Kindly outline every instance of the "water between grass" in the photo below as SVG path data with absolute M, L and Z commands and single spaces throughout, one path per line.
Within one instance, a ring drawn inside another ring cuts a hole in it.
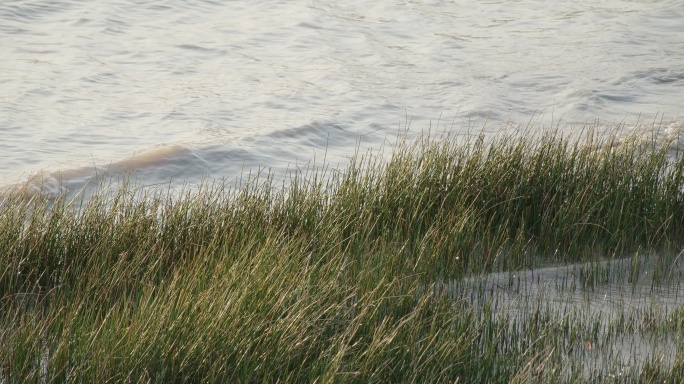
M 501 335 L 500 348 L 505 351 L 518 350 L 530 342 L 511 336 L 522 334 L 564 350 L 569 364 L 580 365 L 585 377 L 617 378 L 641 371 L 646 364 L 657 364 L 666 369 L 671 367 L 677 355 L 677 346 L 682 344 L 677 325 L 684 303 L 684 258 L 681 254 L 667 255 L 637 254 L 626 257 L 558 266 L 493 273 L 434 284 L 435 294 L 444 294 L 469 306 L 474 306 L 485 314 L 489 313 L 494 321 L 502 321 L 508 324 L 508 333 Z M 561 328 L 560 335 L 548 332 L 548 324 L 554 324 Z M 540 335 L 529 331 L 539 329 Z
M 436 295 L 444 295 L 479 309 L 480 314 L 491 314 L 494 321 L 501 321 L 508 324 L 508 333 L 500 335 L 501 350 L 518 351 L 530 342 L 516 337 L 524 333 L 538 342 L 552 344 L 554 349 L 563 348 L 569 365 L 580 365 L 585 378 L 628 378 L 630 374 L 642 371 L 646 364 L 658 364 L 667 370 L 674 363 L 681 337 L 675 323 L 684 306 L 684 258 L 681 253 L 671 255 L 637 254 L 615 259 L 523 270 L 499 272 L 439 283 L 431 286 Z M 564 336 L 545 334 L 543 322 L 556 324 L 565 329 Z M 44 380 L 50 354 L 45 349 L 39 366 Z M 536 324 L 541 333 L 533 334 L 529 332 Z M 0 383 L 9 382 L 0 372 Z

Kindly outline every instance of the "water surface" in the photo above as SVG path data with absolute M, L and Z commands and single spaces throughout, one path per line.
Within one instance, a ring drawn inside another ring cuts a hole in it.
M 270 168 L 280 172 L 316 158 L 344 164 L 358 146 L 375 149 L 392 142 L 398 131 L 409 125 L 414 133 L 439 125 L 463 134 L 480 129 L 495 133 L 507 122 L 545 126 L 560 124 L 569 131 L 596 121 L 606 125 L 624 123 L 625 130 L 639 122 L 673 124 L 674 135 L 679 135 L 684 93 L 684 1 L 603 1 L 549 2 L 538 0 L 510 1 L 346 1 L 312 0 L 295 2 L 265 1 L 66 1 L 7 0 L 0 4 L 0 145 L 0 185 L 9 185 L 39 173 L 55 179 L 62 173 L 72 180 L 87 178 L 110 167 L 120 170 L 123 162 L 144 173 L 150 182 L 195 183 L 204 178 L 234 177 L 245 169 Z

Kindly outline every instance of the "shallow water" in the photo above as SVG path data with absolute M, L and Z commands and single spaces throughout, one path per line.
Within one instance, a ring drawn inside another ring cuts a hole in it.
M 684 3 L 680 1 L 583 1 L 563 3 L 538 1 L 345 1 L 311 0 L 298 2 L 264 1 L 199 2 L 167 1 L 41 1 L 11 0 L 0 3 L 0 39 L 4 47 L 0 62 L 0 186 L 25 180 L 32 174 L 50 175 L 54 185 L 58 174 L 79 181 L 110 167 L 120 172 L 124 163 L 144 174 L 150 182 L 195 183 L 204 178 L 234 177 L 245 169 L 270 168 L 280 172 L 316 159 L 345 164 L 358 145 L 365 149 L 391 145 L 398 130 L 409 125 L 414 132 L 440 125 L 462 134 L 483 129 L 495 133 L 506 122 L 547 126 L 560 122 L 569 131 L 596 120 L 609 124 L 625 122 L 625 129 L 638 122 L 674 124 L 675 135 L 680 135 L 684 91 Z
M 671 330 L 663 331 L 658 324 L 668 321 L 668 317 L 684 309 L 684 258 L 682 254 L 668 256 L 638 255 L 619 259 L 488 274 L 434 285 L 435 294 L 443 294 L 479 308 L 491 307 L 494 318 L 511 323 L 511 335 L 522 330 L 515 328 L 530 323 L 535 318 L 547 318 L 560 324 L 564 322 L 587 329 L 597 329 L 594 336 L 584 339 L 579 344 L 568 339 L 556 347 L 567 350 L 568 364 L 581 362 L 586 376 L 616 377 L 640 370 L 647 363 L 655 361 L 667 367 L 673 364 L 682 341 L 681 335 Z M 517 348 L 514 344 L 507 348 Z

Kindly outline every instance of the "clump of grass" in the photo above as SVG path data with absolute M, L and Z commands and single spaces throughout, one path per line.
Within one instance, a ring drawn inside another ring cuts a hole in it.
M 500 382 L 537 380 L 580 380 L 586 372 L 580 360 L 568 369 L 558 351 L 586 340 L 591 318 L 569 322 L 566 315 L 541 310 L 528 323 L 495 314 L 492 306 L 474 306 L 464 298 L 452 299 L 440 292 L 438 282 L 499 269 L 517 269 L 545 263 L 569 262 L 619 255 L 639 249 L 670 252 L 684 241 L 684 157 L 672 157 L 667 146 L 646 148 L 635 142 L 614 146 L 592 134 L 573 141 L 554 133 L 535 138 L 522 136 L 464 141 L 448 136 L 399 144 L 386 162 L 380 155 L 356 156 L 345 170 L 295 174 L 281 185 L 270 175 L 250 178 L 237 189 L 219 182 L 177 194 L 125 184 L 119 190 L 102 190 L 84 199 L 52 199 L 7 194 L 0 205 L 0 370 L 0 382 L 44 381 L 227 382 L 281 381 L 286 382 Z M 651 378 L 679 377 L 680 363 L 661 369 L 656 363 L 634 375 Z

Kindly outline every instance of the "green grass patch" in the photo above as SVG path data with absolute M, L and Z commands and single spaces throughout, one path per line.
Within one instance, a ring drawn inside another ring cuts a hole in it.
M 647 328 L 665 334 L 678 331 L 684 319 L 680 310 L 647 324 L 633 320 L 598 326 L 597 319 L 539 305 L 528 317 L 500 311 L 492 300 L 475 304 L 465 296 L 446 291 L 444 283 L 493 272 L 611 259 L 639 252 L 676 255 L 684 239 L 684 157 L 674 155 L 668 143 L 645 146 L 635 140 L 621 143 L 590 133 L 572 141 L 554 133 L 539 137 L 513 136 L 486 140 L 480 136 L 467 141 L 448 136 L 399 143 L 387 160 L 380 155 L 355 156 L 346 169 L 295 173 L 284 182 L 275 182 L 272 175 L 247 178 L 238 189 L 217 181 L 179 194 L 126 184 L 116 190 L 103 188 L 87 199 L 31 197 L 18 192 L 3 196 L 0 212 L 0 382 L 516 382 L 581 382 L 588 379 L 623 381 L 679 381 L 684 365 L 679 355 L 666 364 L 656 359 L 629 369 L 612 369 L 609 349 L 596 366 L 575 354 L 591 339 L 597 344 Z M 591 275 L 587 286 L 600 285 L 602 275 Z

